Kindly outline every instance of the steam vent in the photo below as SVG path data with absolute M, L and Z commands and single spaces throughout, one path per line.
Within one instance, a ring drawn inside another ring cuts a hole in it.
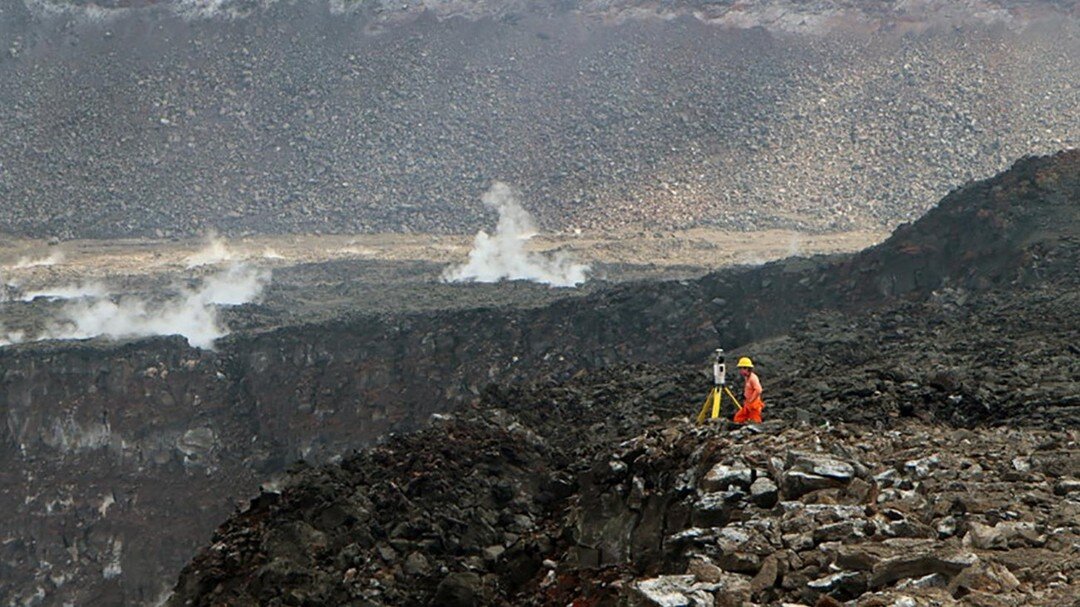
M 1080 607 L 1080 4 L 1072 0 L 844 1 L 421 0 L 0 0 L 0 607 Z

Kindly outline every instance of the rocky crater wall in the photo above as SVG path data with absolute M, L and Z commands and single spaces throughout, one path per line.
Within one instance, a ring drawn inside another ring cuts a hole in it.
M 210 532 L 237 504 L 297 459 L 322 460 L 370 443 L 392 429 L 409 429 L 476 393 L 489 381 L 533 378 L 620 361 L 700 357 L 715 343 L 715 331 L 695 286 L 688 285 L 665 297 L 641 297 L 658 287 L 640 287 L 640 292 L 531 310 L 483 310 L 402 317 L 368 317 L 229 339 L 217 353 L 192 349 L 180 338 L 148 340 L 117 347 L 98 344 L 42 344 L 0 352 L 0 407 L 7 422 L 0 431 L 5 490 L 0 499 L 4 511 L 0 595 L 5 602 L 28 600 L 41 593 L 44 604 L 142 604 L 154 601 Z
M 162 2 L 145 9 L 119 7 L 146 3 L 1 0 L 0 7 L 0 129 L 12 135 L 0 140 L 0 225 L 6 233 L 63 238 L 195 235 L 212 228 L 229 234 L 313 232 L 471 232 L 492 222 L 479 197 L 496 179 L 518 185 L 539 222 L 548 230 L 639 230 L 699 226 L 744 230 L 774 227 L 818 230 L 881 229 L 919 216 L 957 182 L 992 175 L 1024 153 L 1047 153 L 1078 144 L 1080 24 L 1075 8 L 1059 2 L 681 2 L 394 2 Z
M 0 407 L 5 423 L 0 429 L 0 509 L 9 514 L 0 523 L 0 601 L 34 604 L 133 605 L 155 601 L 220 520 L 295 459 L 324 460 L 373 442 L 390 430 L 416 428 L 434 413 L 472 399 L 488 382 L 508 385 L 622 363 L 698 362 L 716 346 L 730 347 L 783 333 L 812 310 L 867 310 L 882 302 L 930 297 L 937 288 L 968 290 L 1052 280 L 1062 288 L 1076 288 L 1076 217 L 1080 209 L 1080 151 L 1023 160 L 1008 173 L 953 193 L 933 212 L 880 245 L 855 256 L 793 260 L 717 273 L 696 281 L 628 285 L 535 309 L 491 309 L 358 317 L 229 337 L 216 353 L 193 350 L 180 339 L 156 339 L 127 344 L 37 344 L 0 350 Z

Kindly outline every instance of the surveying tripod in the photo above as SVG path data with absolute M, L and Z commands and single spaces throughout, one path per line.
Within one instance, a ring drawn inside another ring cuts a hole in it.
M 724 361 L 724 349 L 717 349 L 714 353 L 713 369 L 714 373 L 714 384 L 708 396 L 697 417 L 696 423 L 700 425 L 704 423 L 711 407 L 711 418 L 716 419 L 720 417 L 722 399 L 725 394 L 731 399 L 737 410 L 741 410 L 742 406 L 726 384 L 726 365 Z

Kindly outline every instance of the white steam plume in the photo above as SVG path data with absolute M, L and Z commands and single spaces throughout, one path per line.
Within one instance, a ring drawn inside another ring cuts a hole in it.
M 52 253 L 46 257 L 40 258 L 21 257 L 15 264 L 11 266 L 11 269 L 24 269 L 38 267 L 45 267 L 59 264 L 64 261 L 64 256 L 62 252 L 58 251 Z
M 235 306 L 253 302 L 259 298 L 270 280 L 270 271 L 256 268 L 245 264 L 239 263 L 232 265 L 224 271 L 209 277 L 204 281 L 202 287 L 197 293 L 203 302 L 208 305 L 216 305 Z
M 44 298 L 52 301 L 61 300 L 68 300 L 89 298 L 93 299 L 98 298 L 104 298 L 108 296 L 107 291 L 104 286 L 98 283 L 89 283 L 47 288 L 23 293 L 20 298 L 23 302 L 30 302 L 38 298 Z
M 81 339 L 99 336 L 115 339 L 177 334 L 185 337 L 193 347 L 212 349 L 215 340 L 228 334 L 220 319 L 216 305 L 239 305 L 257 300 L 269 280 L 269 272 L 238 264 L 222 272 L 207 278 L 199 288 L 181 290 L 177 297 L 157 306 L 137 298 L 82 300 L 71 302 L 61 311 L 61 320 L 51 328 L 47 337 L 55 339 Z
M 62 293 L 74 296 L 60 310 L 56 319 L 34 340 L 55 339 L 83 339 L 101 336 L 111 339 L 121 339 L 165 335 L 183 335 L 193 347 L 212 349 L 215 340 L 227 334 L 228 330 L 220 319 L 218 306 L 235 306 L 258 300 L 270 279 L 269 271 L 242 264 L 236 264 L 203 280 L 197 288 L 182 288 L 172 297 L 163 302 L 147 300 L 132 296 L 113 297 L 103 290 L 93 291 L 83 287 L 71 287 L 51 290 L 52 297 Z M 27 341 L 22 334 L 7 334 L 0 326 L 0 346 Z
M 495 231 L 491 236 L 482 230 L 476 235 L 473 247 L 465 264 L 447 269 L 443 274 L 443 279 L 450 282 L 495 282 L 503 280 L 528 280 L 563 287 L 576 286 L 586 281 L 590 266 L 575 263 L 563 254 L 544 255 L 524 250 L 526 243 L 536 232 L 532 218 L 521 206 L 517 192 L 509 186 L 500 182 L 496 182 L 481 198 L 484 205 L 497 211 L 499 216 Z
M 375 250 L 367 247 L 349 246 L 338 250 L 338 253 L 343 255 L 367 257 L 377 254 Z
M 0 323 L 0 347 L 20 343 L 24 341 L 24 334 L 18 331 L 10 332 L 6 329 L 2 323 Z
M 219 237 L 215 234 L 209 234 L 206 246 L 186 258 L 186 264 L 188 269 L 210 265 L 215 265 L 236 259 L 233 253 L 228 247 L 224 240 Z
M 790 236 L 786 253 L 787 257 L 801 256 L 803 254 L 802 250 L 803 240 L 800 234 L 796 233 Z

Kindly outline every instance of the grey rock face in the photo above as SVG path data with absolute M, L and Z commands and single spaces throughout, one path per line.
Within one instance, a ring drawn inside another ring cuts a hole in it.
M 705 492 L 723 491 L 734 485 L 745 488 L 749 488 L 752 481 L 752 470 L 745 466 L 740 465 L 732 466 L 722 464 L 718 464 L 710 469 L 702 480 L 702 487 Z
M 634 583 L 631 604 L 640 607 L 714 607 L 713 586 L 694 581 L 694 575 L 681 575 L 679 576 L 663 576 Z
M 632 1 L 526 6 L 496 2 L 304 2 L 151 3 L 143 10 L 119 2 L 11 1 L 0 16 L 0 62 L 7 85 L 0 93 L 0 131 L 18 134 L 0 141 L 0 226 L 15 233 L 62 237 L 167 237 L 204 232 L 472 232 L 491 223 L 478 198 L 496 178 L 518 183 L 544 227 L 561 230 L 651 229 L 696 226 L 830 230 L 890 226 L 918 215 L 956 184 L 1001 170 L 1017 156 L 1078 146 L 1074 84 L 1080 38 L 1074 13 L 1055 2 L 980 1 L 959 5 L 878 3 L 792 2 L 737 4 L 671 3 L 658 21 Z M 143 24 L 164 33 L 150 39 Z
M 752 500 L 759 506 L 766 508 L 772 507 L 778 501 L 778 486 L 771 480 L 765 477 L 761 477 L 754 481 L 750 488 Z

